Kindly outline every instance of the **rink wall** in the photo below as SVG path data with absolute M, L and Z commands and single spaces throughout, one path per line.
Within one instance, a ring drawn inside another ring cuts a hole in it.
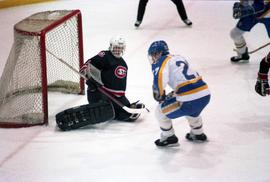
M 25 5 L 27 4 L 38 3 L 43 2 L 54 1 L 56 0 L 0 0 L 0 9 L 3 8 L 5 8 L 15 6 Z

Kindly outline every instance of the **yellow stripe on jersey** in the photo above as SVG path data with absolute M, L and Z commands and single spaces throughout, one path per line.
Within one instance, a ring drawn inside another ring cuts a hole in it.
M 181 96 L 192 94 L 203 90 L 204 90 L 208 88 L 208 87 L 209 86 L 205 85 L 203 86 L 202 86 L 198 88 L 185 92 L 178 94 L 176 95 Z
M 172 57 L 168 56 L 167 56 L 165 60 L 163 62 L 159 71 L 158 76 L 158 83 L 159 93 L 162 94 L 164 89 L 163 88 L 163 83 L 162 79 L 164 67 L 165 67 L 167 63 L 170 59 Z
M 173 103 L 163 108 L 162 109 L 162 113 L 165 114 L 169 112 L 171 112 L 177 109 L 181 106 L 181 103 L 180 102 L 177 102 Z
M 202 79 L 202 78 L 200 75 L 199 77 L 192 79 L 178 85 L 175 89 L 175 91 L 180 90 L 178 89 L 184 86 L 189 84 L 196 83 L 198 81 Z

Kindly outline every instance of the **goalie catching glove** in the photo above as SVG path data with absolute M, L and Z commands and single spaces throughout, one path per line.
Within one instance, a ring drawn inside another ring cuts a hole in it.
M 145 105 L 143 103 L 139 103 L 139 101 L 135 102 L 130 105 L 130 108 L 140 109 L 145 108 Z M 130 121 L 131 122 L 137 120 L 140 116 L 140 114 L 138 113 L 132 113 L 127 120 L 124 121 Z
M 130 113 L 126 111 L 121 108 L 120 108 L 115 105 L 114 106 L 116 113 L 116 117 L 114 119 L 116 120 L 128 122 L 133 122 L 137 120 L 140 116 L 142 114 L 138 113 Z M 139 103 L 139 101 L 138 101 L 130 104 L 129 103 L 127 104 L 124 104 L 128 107 L 132 109 L 132 108 L 135 109 L 141 109 L 145 108 L 145 105 L 143 103 Z

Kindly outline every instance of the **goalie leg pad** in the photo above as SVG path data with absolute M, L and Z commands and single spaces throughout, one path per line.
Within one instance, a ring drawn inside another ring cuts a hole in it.
M 77 129 L 78 128 L 92 124 L 95 124 L 103 122 L 114 119 L 115 115 L 115 113 L 112 104 L 109 102 L 99 102 L 97 103 L 89 104 L 76 107 L 65 110 L 57 114 L 56 115 L 56 122 L 59 128 L 64 131 L 69 130 Z

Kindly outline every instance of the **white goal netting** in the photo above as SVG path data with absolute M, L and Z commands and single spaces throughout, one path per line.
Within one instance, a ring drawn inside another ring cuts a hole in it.
M 14 27 L 14 42 L 0 80 L 0 126 L 28 126 L 47 123 L 48 115 L 48 91 L 58 91 L 68 93 L 83 93 L 84 88 L 81 80 L 78 74 L 73 71 L 50 54 L 45 50 L 48 50 L 71 65 L 74 69 L 78 70 L 83 62 L 82 57 L 82 42 L 81 19 L 81 15 L 79 10 L 69 11 L 71 10 L 59 10 L 57 11 L 49 11 L 37 13 L 17 23 Z

